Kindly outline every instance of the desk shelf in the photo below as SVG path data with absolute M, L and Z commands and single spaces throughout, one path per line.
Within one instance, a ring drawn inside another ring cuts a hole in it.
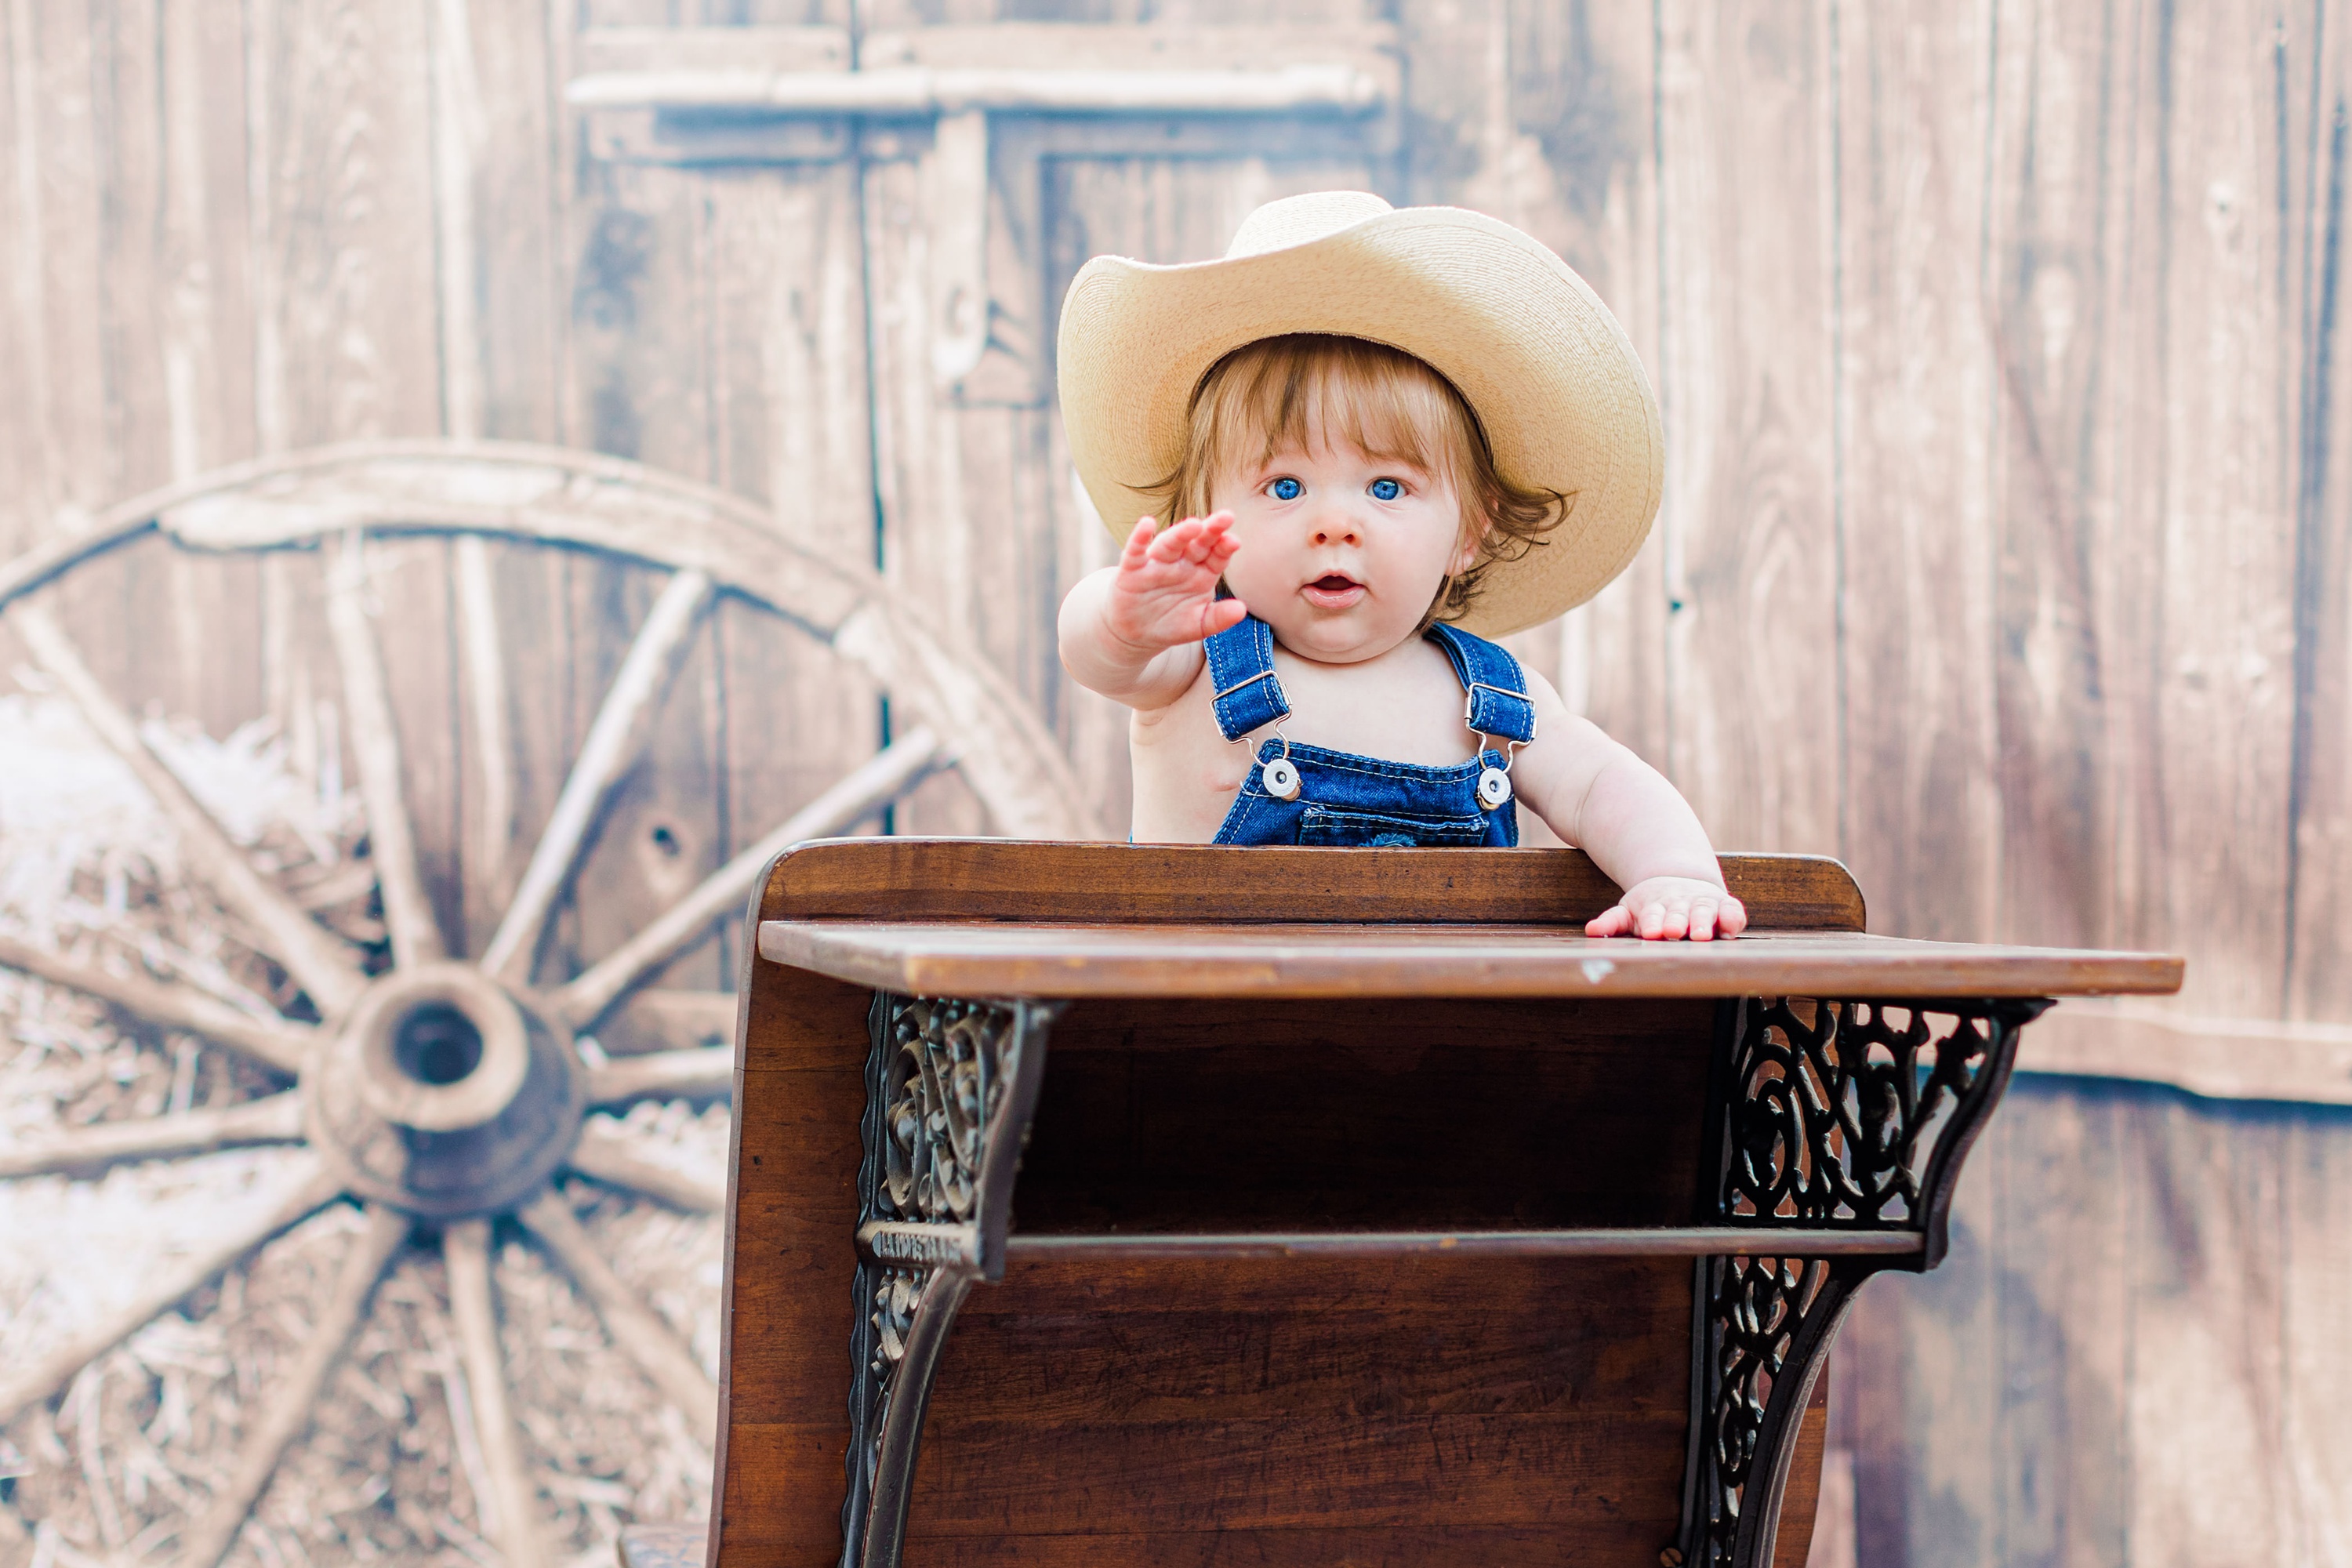
M 1693 1226 L 1517 1231 L 1217 1233 L 1136 1235 L 1012 1235 L 1004 1242 L 1008 1263 L 1077 1261 L 1134 1258 L 1367 1258 L 1414 1256 L 1549 1258 L 1700 1258 L 1715 1256 L 1906 1257 L 1924 1251 L 1925 1233 L 1910 1231 L 1865 1231 L 1827 1228 Z

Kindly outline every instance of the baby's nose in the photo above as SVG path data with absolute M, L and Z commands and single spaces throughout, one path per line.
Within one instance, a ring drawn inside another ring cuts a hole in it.
M 1334 544 L 1360 545 L 1361 532 L 1357 520 L 1343 511 L 1332 510 L 1322 513 L 1316 519 L 1313 533 L 1313 542 L 1318 545 Z

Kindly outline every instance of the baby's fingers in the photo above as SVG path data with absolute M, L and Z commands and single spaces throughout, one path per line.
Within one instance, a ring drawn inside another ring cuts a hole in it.
M 1140 517 L 1131 531 L 1122 549 L 1120 565 L 1124 569 L 1140 565 L 1148 556 L 1158 534 L 1155 519 L 1150 516 Z
M 1151 559 L 1166 563 L 1182 560 L 1203 563 L 1222 554 L 1229 556 L 1234 547 L 1227 533 L 1233 521 L 1230 513 L 1217 513 L 1206 519 L 1185 519 L 1160 533 L 1151 545 Z
M 1202 636 L 1204 639 L 1238 625 L 1247 615 L 1246 605 L 1237 598 L 1211 601 L 1202 608 Z
M 1622 903 L 1612 906 L 1588 922 L 1584 929 L 1587 937 L 1604 938 L 1624 935 L 1633 928 L 1633 915 Z
M 1640 914 L 1639 930 L 1643 940 L 1680 941 L 1688 931 L 1688 902 L 1686 899 L 1653 899 L 1644 903 Z

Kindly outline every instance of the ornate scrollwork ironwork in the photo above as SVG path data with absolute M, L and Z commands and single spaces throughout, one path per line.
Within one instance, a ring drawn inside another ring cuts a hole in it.
M 886 1217 L 933 1222 L 967 1222 L 973 1217 L 986 1121 L 1002 1101 L 1014 1014 L 1006 1008 L 969 1002 L 909 999 L 895 1002 L 888 1029 L 894 1047 L 885 1081 L 885 1170 L 870 1218 Z
M 1710 1155 L 1698 1222 L 1755 1226 L 1758 1253 L 1702 1260 L 1695 1284 L 1692 1427 L 1682 1536 L 1667 1561 L 1691 1568 L 1750 1568 L 1769 1561 L 1777 1530 L 1777 1506 L 1803 1411 L 1854 1289 L 1879 1268 L 1932 1268 L 1947 1252 L 1947 1216 L 1963 1157 L 2006 1086 L 2021 1027 L 2050 1005 L 2039 999 L 1887 1003 L 1780 998 L 1726 1002 L 1708 1122 Z M 1771 1231 L 1801 1228 L 1916 1232 L 1920 1244 L 1909 1252 L 1827 1259 L 1771 1256 Z M 1770 1510 L 1748 1508 L 1748 1499 L 1774 1499 Z
M 844 1511 L 844 1568 L 882 1568 L 898 1563 L 908 1486 L 931 1377 L 956 1310 L 973 1279 L 1000 1276 L 1014 1171 L 1035 1101 L 1052 1005 L 877 995 L 872 1011 L 856 1281 L 848 1488 Z
M 1934 1267 L 1945 1252 L 1944 1219 L 1959 1158 L 2006 1082 L 2017 1028 L 2047 1004 L 2018 1001 L 1906 1004 L 1783 999 L 1737 1002 L 1720 1127 L 1721 1173 L 1713 1217 L 1719 1223 L 1918 1230 L 1927 1244 L 1915 1268 Z
M 1768 1562 L 1778 1520 L 1750 1520 L 1750 1499 L 1779 1500 L 1793 1449 L 1792 1437 L 1834 1330 L 1868 1266 L 1853 1268 L 1853 1261 L 1764 1257 L 1717 1257 L 1700 1263 L 1697 1286 L 1702 1319 L 1694 1330 L 1701 1349 L 1694 1369 L 1703 1396 L 1697 1412 L 1694 1506 L 1686 1516 L 1682 1559 L 1696 1568 Z
M 883 1267 L 877 1269 L 868 1318 L 873 1332 L 867 1368 L 873 1378 L 873 1401 L 877 1407 L 887 1402 L 894 1378 L 906 1355 L 917 1307 L 929 1270 Z

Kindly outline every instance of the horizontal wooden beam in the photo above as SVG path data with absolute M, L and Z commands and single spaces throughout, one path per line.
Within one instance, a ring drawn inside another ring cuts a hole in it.
M 2068 999 L 2021 1033 L 2017 1072 L 2110 1079 L 2168 1085 L 2204 1098 L 2352 1105 L 2352 1025 L 2191 1016 L 2152 1003 L 2107 998 Z
M 1006 1240 L 1007 1262 L 1075 1261 L 1140 1257 L 1335 1258 L 1444 1254 L 1468 1256 L 1681 1257 L 1730 1256 L 1760 1257 L 1904 1256 L 1921 1252 L 1925 1238 L 1919 1231 L 1711 1226 L 1707 1226 L 1438 1232 L 1313 1232 L 1126 1235 L 1012 1235 Z
M 1307 65 L 1255 70 L 1109 70 L 1077 68 L 890 68 L 841 72 L 764 72 L 753 70 L 680 70 L 596 73 L 573 79 L 566 89 L 566 101 L 583 110 L 646 108 L 786 115 L 915 118 L 969 111 L 1106 114 L 1221 114 L 1370 113 L 1382 107 L 1387 93 L 1377 78 L 1346 64 Z

